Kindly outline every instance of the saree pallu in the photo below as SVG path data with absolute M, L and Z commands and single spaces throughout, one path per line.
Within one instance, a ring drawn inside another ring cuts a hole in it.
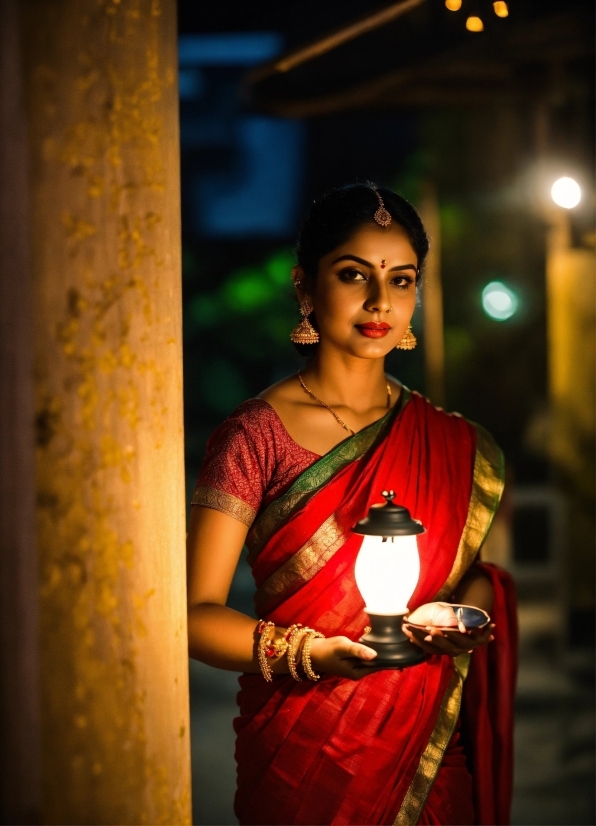
M 498 644 L 456 659 L 435 655 L 422 664 L 402 671 L 377 671 L 356 682 L 324 674 L 320 682 L 299 682 L 281 675 L 268 684 L 258 675 L 247 674 L 240 677 L 239 716 L 235 721 L 238 780 L 235 810 L 241 824 L 375 824 L 458 823 L 458 787 L 470 777 L 462 760 L 446 765 L 430 801 L 431 790 L 459 718 L 464 683 L 472 658 L 473 691 L 466 691 L 461 738 L 466 743 L 468 767 L 472 770 L 478 823 L 506 824 L 511 786 L 511 719 L 515 614 L 508 577 L 487 565 L 484 572 L 496 582 L 494 614 Z M 491 436 L 459 416 L 436 409 L 420 395 L 405 390 L 400 408 L 344 442 L 301 474 L 287 492 L 264 509 L 246 539 L 257 588 L 255 600 L 258 614 L 282 627 L 298 621 L 331 636 L 341 634 L 357 641 L 368 621 L 354 577 L 354 564 L 362 539 L 350 530 L 387 488 L 427 529 L 419 538 L 421 577 L 408 607 L 448 598 L 477 555 L 497 507 L 503 487 L 503 459 Z M 507 662 L 504 678 L 494 677 L 502 671 L 494 656 Z M 503 762 L 498 772 L 491 768 L 495 756 Z M 471 792 L 463 788 L 459 793 L 464 805 Z M 476 733 L 488 739 L 486 748 L 481 748 Z M 494 679 L 500 679 L 498 696 L 493 697 Z M 499 637 L 501 623 L 510 630 Z

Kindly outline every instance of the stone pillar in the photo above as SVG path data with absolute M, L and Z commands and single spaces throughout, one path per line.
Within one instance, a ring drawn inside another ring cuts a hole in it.
M 176 0 L 28 0 L 22 3 L 27 74 L 30 158 L 35 384 L 37 524 L 40 576 L 40 644 L 43 822 L 59 824 L 185 824 L 191 822 L 184 549 L 185 530 L 182 412 L 180 240 L 176 22 Z
M 29 229 L 26 117 L 21 67 L 18 0 L 4 0 L 0 4 L 0 386 L 0 773 L 0 822 L 6 824 L 40 823 L 40 769 L 38 666 L 38 577 L 35 538 L 35 489 L 34 480 L 33 403 L 32 292 L 29 253 Z

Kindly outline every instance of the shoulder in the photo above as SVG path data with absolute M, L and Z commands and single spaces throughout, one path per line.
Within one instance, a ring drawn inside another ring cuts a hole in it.
M 262 398 L 258 397 L 247 400 L 244 402 L 230 414 L 223 424 L 234 425 L 250 429 L 253 429 L 257 425 L 276 420 L 276 415 L 275 411 L 269 402 Z
M 253 398 L 244 402 L 235 410 L 213 431 L 208 444 L 208 450 L 219 450 L 236 442 L 250 443 L 260 446 L 265 442 L 270 441 L 282 426 L 278 415 L 271 405 L 262 398 Z
M 302 400 L 303 396 L 303 392 L 300 386 L 297 375 L 295 374 L 285 378 L 265 389 L 258 395 L 257 400 L 266 402 L 270 405 L 275 408 L 279 406 L 283 407 Z

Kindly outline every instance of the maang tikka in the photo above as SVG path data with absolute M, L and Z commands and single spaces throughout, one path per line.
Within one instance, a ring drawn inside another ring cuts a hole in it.
M 304 344 L 311 345 L 319 343 L 320 338 L 318 333 L 313 327 L 307 317 L 313 312 L 313 308 L 307 300 L 300 303 L 300 311 L 303 317 L 302 321 L 298 325 L 290 334 L 290 340 L 296 344 Z
M 391 215 L 385 206 L 382 198 L 379 192 L 373 186 L 373 191 L 374 191 L 379 203 L 379 207 L 374 214 L 374 220 L 381 226 L 385 228 L 391 224 L 392 220 Z

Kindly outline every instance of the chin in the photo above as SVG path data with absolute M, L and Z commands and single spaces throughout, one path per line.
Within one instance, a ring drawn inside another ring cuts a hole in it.
M 383 340 L 371 341 L 367 341 L 365 340 L 350 348 L 352 355 L 362 358 L 369 359 L 373 359 L 384 358 L 396 346 L 391 342 L 387 342 Z

